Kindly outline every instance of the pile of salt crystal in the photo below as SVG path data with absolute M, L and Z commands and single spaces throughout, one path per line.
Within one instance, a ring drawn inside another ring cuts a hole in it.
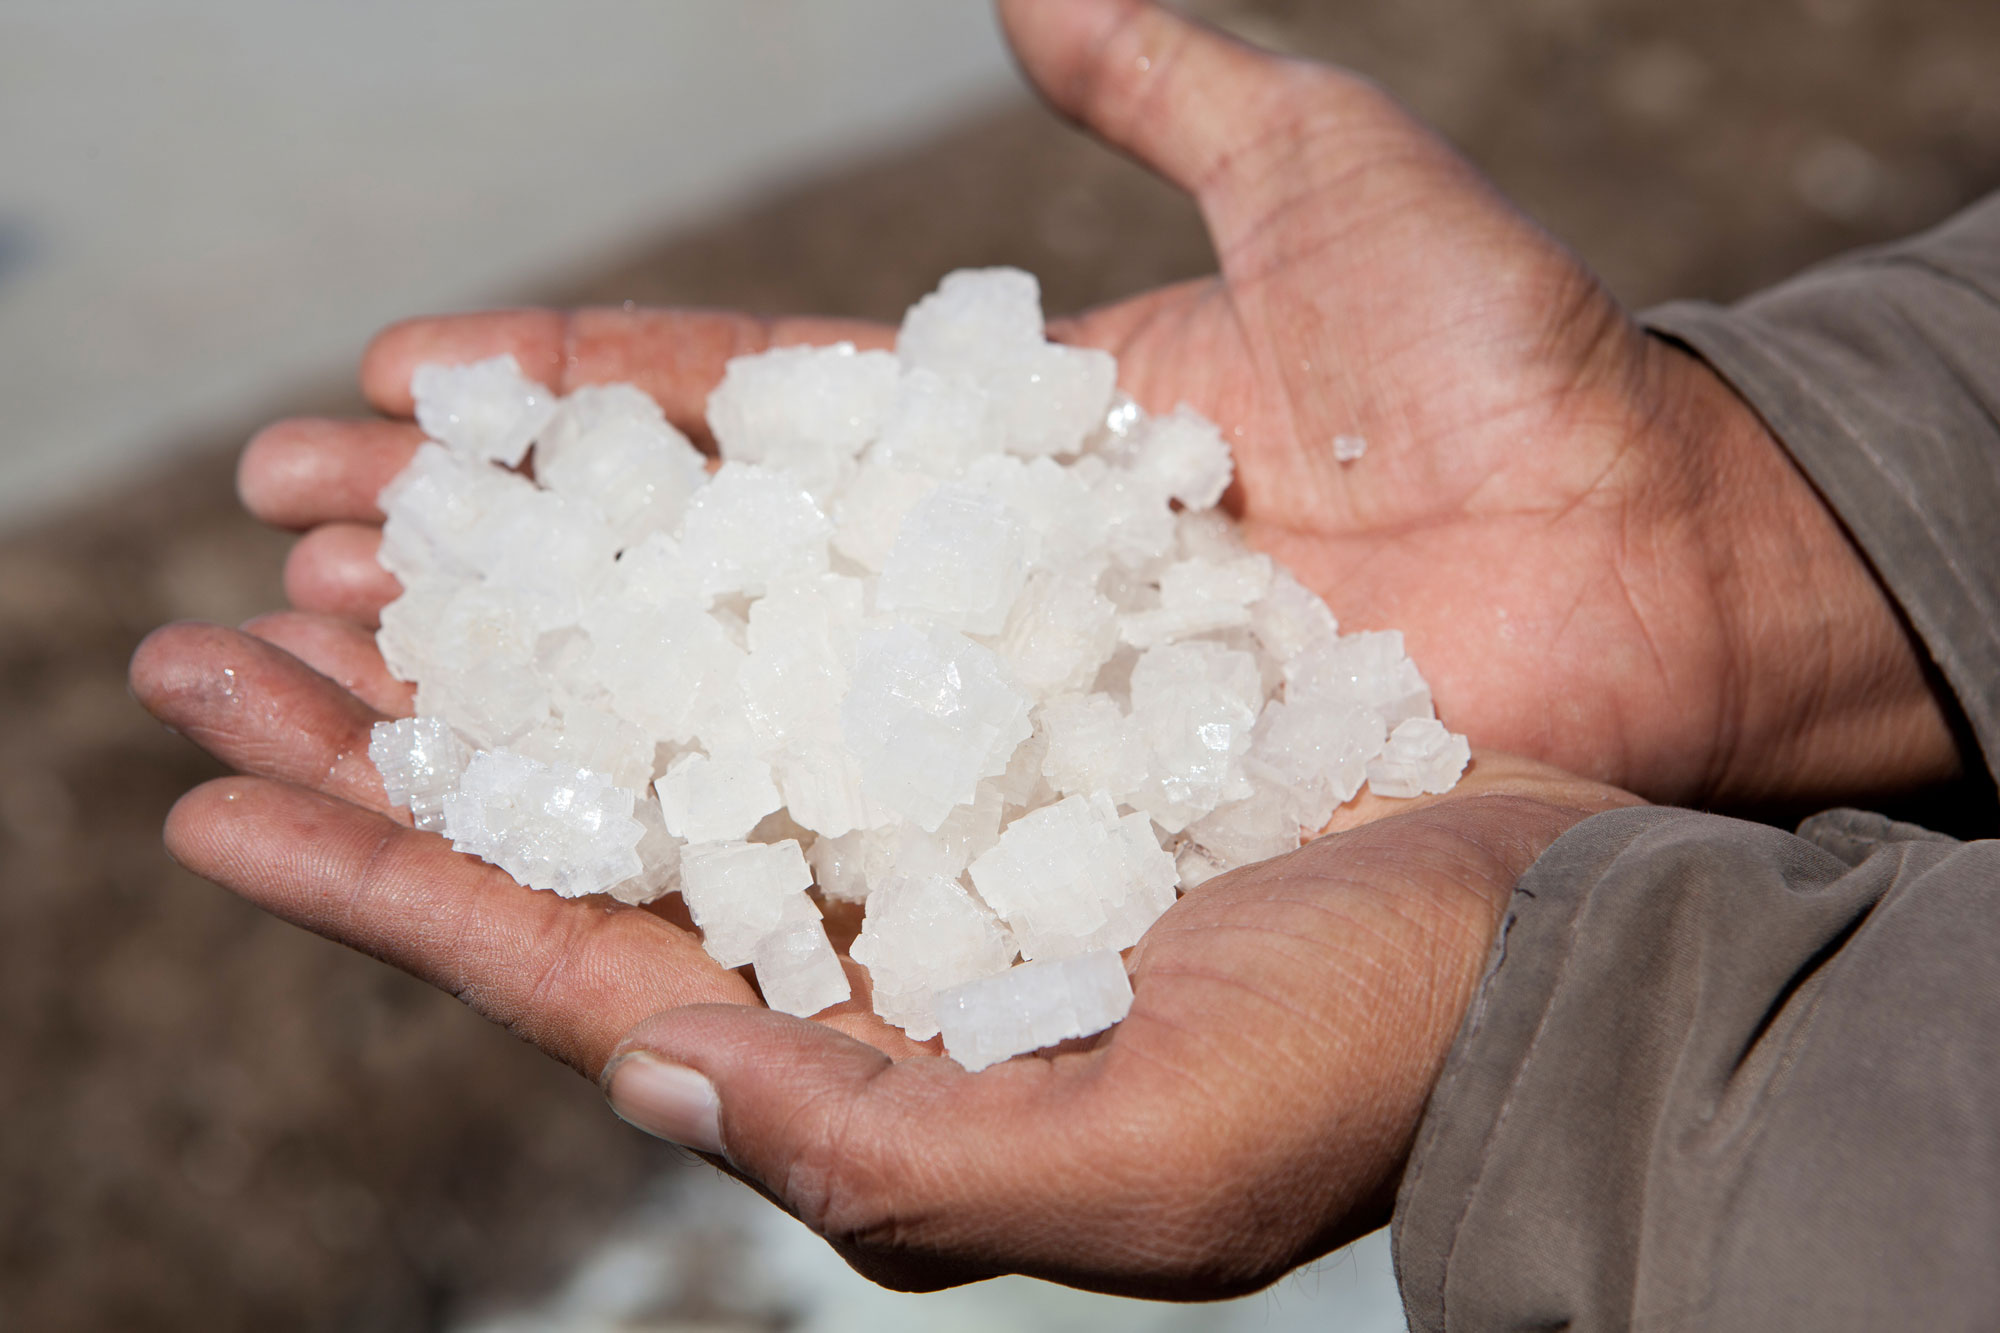
M 1366 783 L 1383 796 L 1448 790 L 1467 763 L 1467 744 L 1435 722 L 1429 692 L 1394 631 L 1342 635 L 1319 598 L 1243 543 L 1216 506 L 1233 473 L 1219 430 L 1187 408 L 1150 418 L 1117 391 L 1110 355 L 1046 342 L 1035 279 L 1000 268 L 955 273 L 907 314 L 894 352 L 793 346 L 731 361 L 707 408 L 722 461 L 717 470 L 631 385 L 590 386 L 558 398 L 508 359 L 418 369 L 412 388 L 428 442 L 384 493 L 383 563 L 405 590 L 383 613 L 379 644 L 392 672 L 417 685 L 417 717 L 378 725 L 369 750 L 392 802 L 529 887 L 643 903 L 677 890 L 723 966 L 751 965 L 771 1006 L 806 1015 L 849 998 L 848 980 L 821 924 L 827 898 L 865 904 L 852 958 L 869 970 L 875 1011 L 919 1040 L 943 1033 L 947 1052 L 970 1069 L 1110 1026 L 1132 1001 L 1119 958 L 1187 887 L 1294 848 Z

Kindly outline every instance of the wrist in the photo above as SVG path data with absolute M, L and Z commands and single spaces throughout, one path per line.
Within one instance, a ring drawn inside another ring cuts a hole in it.
M 1713 759 L 1701 797 L 1709 805 L 1810 804 L 1875 797 L 1949 781 L 1962 771 L 1961 759 L 1926 652 L 1890 595 L 1830 508 L 1751 407 L 1702 361 L 1676 346 L 1654 338 L 1650 343 L 1675 406 L 1660 419 L 1673 447 L 1693 459 L 1701 477 L 1698 546 L 1706 561 L 1720 619 L 1727 663 Z

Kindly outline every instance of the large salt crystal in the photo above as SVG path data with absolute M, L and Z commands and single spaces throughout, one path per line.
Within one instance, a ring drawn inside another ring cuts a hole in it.
M 457 849 L 493 862 L 523 884 L 573 897 L 603 892 L 640 874 L 643 867 L 636 850 L 645 829 L 633 815 L 633 795 L 588 770 L 560 768 L 500 749 L 476 753 L 461 776 L 457 790 L 443 799 L 445 832 Z
M 472 754 L 442 719 L 414 717 L 376 723 L 371 730 L 368 755 L 382 779 L 389 805 L 408 808 L 416 828 L 440 832 L 444 827 L 444 798 L 455 790 Z
M 708 417 L 720 454 L 726 461 L 763 464 L 793 472 L 815 490 L 838 477 L 838 464 L 855 456 L 880 433 L 898 399 L 901 371 L 897 358 L 881 351 L 858 352 L 851 342 L 822 347 L 791 346 L 729 360 L 722 381 L 708 399 Z
M 1405 798 L 1425 793 L 1440 794 L 1454 787 L 1471 757 L 1466 737 L 1450 734 L 1441 723 L 1431 718 L 1410 718 L 1398 724 L 1388 737 L 1384 750 L 1366 766 L 1370 791 L 1379 796 Z
M 691 843 L 744 840 L 764 817 L 778 810 L 782 802 L 768 763 L 750 756 L 711 757 L 699 752 L 688 752 L 676 758 L 654 784 L 668 832 Z
M 695 924 L 703 930 L 705 949 L 724 967 L 735 968 L 753 962 L 757 943 L 774 932 L 801 921 L 819 922 L 819 911 L 805 891 L 813 880 L 797 841 L 789 840 L 769 844 L 737 841 L 685 845 L 680 854 L 681 893 Z
M 842 705 L 843 740 L 858 759 L 869 796 L 926 832 L 935 831 L 955 805 L 972 802 L 979 779 L 1003 773 L 1016 747 L 1030 735 L 1029 702 L 1015 687 L 998 656 L 953 631 L 939 627 L 925 631 L 901 623 L 865 634 L 859 645 L 853 683 Z
M 718 963 L 753 967 L 769 1005 L 808 1015 L 848 997 L 846 974 L 810 893 L 867 906 L 853 958 L 869 968 L 875 1011 L 920 1039 L 938 1032 L 969 1069 L 1098 1029 L 1122 1016 L 1131 994 L 1118 958 L 1173 902 L 1176 890 L 1290 850 L 1366 782 L 1380 795 L 1445 790 L 1465 767 L 1466 743 L 1433 720 L 1429 691 L 1394 631 L 1342 635 L 1324 603 L 1246 544 L 1218 503 L 1234 472 L 1223 433 L 1185 407 L 1154 419 L 1116 390 L 1108 354 L 1046 342 L 1037 281 L 1014 269 L 957 272 L 907 314 L 894 353 L 783 347 L 730 362 L 708 405 L 723 462 L 715 474 L 650 397 L 629 385 L 588 385 L 559 400 L 507 359 L 419 370 L 412 385 L 427 442 L 383 493 L 381 560 L 405 591 L 384 609 L 377 641 L 389 671 L 416 684 L 417 717 L 377 726 L 369 747 L 391 801 L 531 886 L 643 904 L 678 889 Z
M 997 845 L 971 863 L 970 876 L 981 897 L 1011 928 L 1026 959 L 1064 957 L 1093 950 L 1129 948 L 1173 902 L 1178 875 L 1173 859 L 1158 844 L 1144 815 L 1120 816 L 1110 798 L 1099 792 L 1088 797 L 1075 795 L 1019 817 L 1000 836 Z
M 1124 1019 L 1134 999 L 1129 980 L 1118 953 L 1106 950 L 1068 958 L 1026 963 L 996 975 L 965 983 L 937 995 L 934 1005 L 947 1054 L 972 1073 L 1017 1055 L 1096 1033 Z
M 931 491 L 906 514 L 884 565 L 876 591 L 876 607 L 881 612 L 925 618 L 975 634 L 994 634 L 1004 627 L 1025 576 L 1025 533 L 1017 514 L 986 492 L 958 483 L 946 483 Z
M 1017 953 L 1012 938 L 996 916 L 950 875 L 900 875 L 893 877 L 870 893 L 862 930 L 849 953 L 869 970 L 874 1010 L 918 1041 L 934 1037 L 939 1031 L 934 1005 L 936 992 L 1007 970 Z
M 558 398 L 544 386 L 525 377 L 513 355 L 457 366 L 427 363 L 416 368 L 411 385 L 417 422 L 427 435 L 470 459 L 497 462 L 510 467 L 520 463 L 534 439 L 556 414 Z
M 810 494 L 784 472 L 751 464 L 725 463 L 688 505 L 679 542 L 698 579 L 696 591 L 707 598 L 725 594 L 761 595 L 769 584 L 790 575 L 825 573 L 832 526 Z
M 536 480 L 555 494 L 590 507 L 603 516 L 613 547 L 628 548 L 654 532 L 670 532 L 678 523 L 691 496 L 709 479 L 705 460 L 686 438 L 665 422 L 614 416 L 600 423 L 576 430 L 559 451 L 536 445 Z

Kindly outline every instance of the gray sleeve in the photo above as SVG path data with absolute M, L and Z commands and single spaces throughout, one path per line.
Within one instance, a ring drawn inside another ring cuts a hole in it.
M 1532 867 L 1513 898 L 1487 972 L 1422 1123 L 1394 1216 L 1397 1268 L 1413 1330 L 1990 1328 L 2000 1326 L 2000 842 L 1963 843 L 1851 810 L 1815 817 L 1798 834 L 1688 811 L 1640 808 L 1599 815 L 1573 828 Z
M 1999 193 L 1931 232 L 1895 244 L 1842 257 L 1728 309 L 1688 301 L 1655 308 L 1642 318 L 1653 331 L 1685 345 L 1709 364 L 1757 411 L 1848 529 L 1925 644 L 1961 708 L 1990 770 L 2000 777 L 2000 197 Z

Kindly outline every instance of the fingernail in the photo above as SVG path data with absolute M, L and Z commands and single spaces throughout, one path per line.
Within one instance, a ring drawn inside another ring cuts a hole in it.
M 700 1152 L 719 1155 L 723 1152 L 719 1128 L 719 1100 L 713 1084 L 697 1071 L 644 1052 L 633 1052 L 620 1058 L 608 1075 L 607 1092 L 611 1108 L 622 1120 L 650 1134 Z

